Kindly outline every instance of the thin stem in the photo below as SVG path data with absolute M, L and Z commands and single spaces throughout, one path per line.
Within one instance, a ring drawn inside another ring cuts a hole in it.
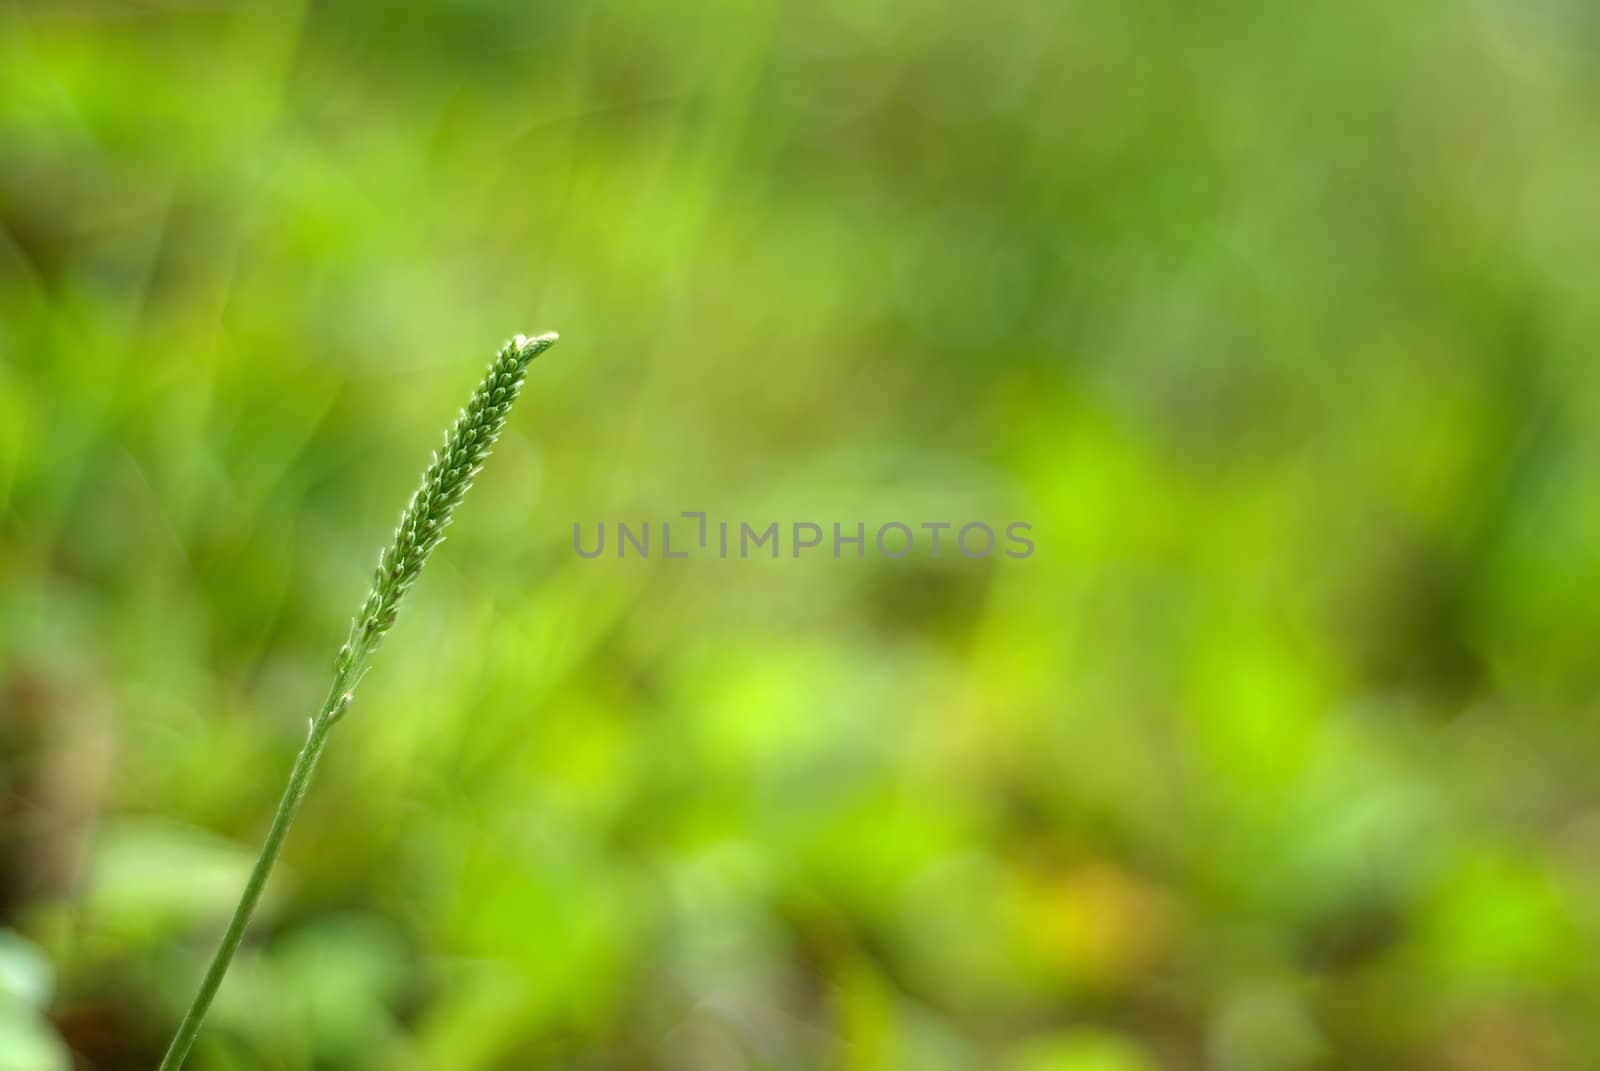
M 442 541 L 453 514 L 487 458 L 524 383 L 529 362 L 557 341 L 554 333 L 530 339 L 520 335 L 504 345 L 489 366 L 486 375 L 449 431 L 402 516 L 393 543 L 380 554 L 372 587 L 335 662 L 335 681 L 296 761 L 265 842 L 216 953 L 158 1071 L 179 1071 L 244 935 L 302 801 L 332 726 L 348 711 L 367 662 L 395 620 L 402 597 L 417 578 L 431 551 Z
M 231 919 L 198 990 L 158 1070 L 179 1071 L 200 1029 L 206 1014 L 241 942 L 292 824 L 306 794 L 313 772 L 324 749 L 329 731 L 350 704 L 350 694 L 335 692 L 318 717 L 312 720 L 307 739 L 291 771 L 288 783 L 262 848 Z

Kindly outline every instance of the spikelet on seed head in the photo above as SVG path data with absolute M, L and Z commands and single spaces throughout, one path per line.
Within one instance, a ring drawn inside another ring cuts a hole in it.
M 504 345 L 491 362 L 485 376 L 448 432 L 441 450 L 435 452 L 419 486 L 403 512 L 392 543 L 381 552 L 371 588 L 338 659 L 338 670 L 347 671 L 377 647 L 397 616 L 399 603 L 416 579 L 432 550 L 442 541 L 452 515 L 487 458 L 524 383 L 529 362 L 559 339 L 553 332 L 530 339 L 520 334 Z

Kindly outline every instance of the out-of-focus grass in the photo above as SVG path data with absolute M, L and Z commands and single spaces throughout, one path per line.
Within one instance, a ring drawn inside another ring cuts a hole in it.
M 297 828 L 259 926 L 195 1056 L 203 1068 L 999 1068 L 1019 1070 L 1589 1067 L 1600 1053 L 1593 946 L 1600 929 L 1600 641 L 1600 314 L 1587 293 L 1600 243 L 1595 17 L 1569 2 L 924 4 L 509 5 L 15 3 L 0 18 L 0 922 L 0 1067 L 151 1067 L 226 914 L 394 509 L 484 352 L 514 331 L 562 330 L 480 490 L 389 645 Z M 1040 550 L 1029 560 L 583 561 L 570 550 L 571 523 L 671 517 L 689 508 L 736 520 L 1032 520 Z

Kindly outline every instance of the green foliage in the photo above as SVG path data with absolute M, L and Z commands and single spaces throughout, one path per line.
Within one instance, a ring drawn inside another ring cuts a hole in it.
M 191 1058 L 193 1071 L 491 1071 L 719 1068 L 973 1071 L 1062 1060 L 1186 1071 L 1567 1071 L 1600 1066 L 1600 776 L 1600 306 L 1590 296 L 1600 242 L 1595 6 L 1574 0 L 1213 0 L 877 0 L 408 3 L 0 3 L 0 925 L 25 936 L 55 976 L 49 1002 L 18 1017 L 98 1071 L 151 1071 L 207 966 L 369 570 L 495 324 L 550 323 L 583 343 L 583 359 L 549 362 L 407 609 L 347 726 L 341 726 Z M 1040 550 L 1026 562 L 578 560 L 570 526 L 703 510 L 735 520 L 1033 520 Z
M 17 1071 L 69 1071 L 72 1056 L 50 1027 L 45 1014 L 51 999 L 54 982 L 52 967 L 41 951 L 15 933 L 0 930 L 0 1066 Z

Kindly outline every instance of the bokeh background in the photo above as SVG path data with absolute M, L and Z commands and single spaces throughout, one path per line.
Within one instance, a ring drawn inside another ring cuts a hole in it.
M 999 1069 L 1003 1071 L 1459 1071 L 1600 1067 L 1600 303 L 1600 15 L 1580 0 L 812 2 L 808 3 L 11 2 L 0 5 L 0 1070 L 153 1068 L 230 911 L 376 556 L 431 449 L 496 347 L 513 332 L 562 331 L 341 728 L 191 1065 L 194 1069 Z M 669 519 L 684 509 L 740 520 L 1032 522 L 1031 559 L 580 560 L 571 525 Z

